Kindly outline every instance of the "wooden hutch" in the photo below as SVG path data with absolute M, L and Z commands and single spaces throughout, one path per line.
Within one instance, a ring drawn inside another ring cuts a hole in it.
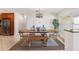
M 1 13 L 0 16 L 0 34 L 3 35 L 14 35 L 14 13 Z

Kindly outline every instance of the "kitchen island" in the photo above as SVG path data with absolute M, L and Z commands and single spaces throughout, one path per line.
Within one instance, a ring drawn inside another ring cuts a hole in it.
M 65 29 L 64 32 L 65 36 L 64 34 L 65 42 L 65 50 L 79 50 L 79 30 L 74 30 L 72 29 L 68 30 L 70 29 Z

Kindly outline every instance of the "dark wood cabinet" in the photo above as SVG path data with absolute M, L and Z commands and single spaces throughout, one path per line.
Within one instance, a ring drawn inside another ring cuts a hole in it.
M 14 13 L 2 13 L 1 16 L 1 30 L 0 31 L 2 35 L 14 35 Z
M 1 19 L 0 21 L 0 36 L 1 34 Z

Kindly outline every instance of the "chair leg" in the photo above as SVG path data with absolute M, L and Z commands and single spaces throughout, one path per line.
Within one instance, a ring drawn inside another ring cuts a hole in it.
M 31 46 L 31 44 L 32 40 L 30 39 L 29 38 L 28 43 L 29 49 Z

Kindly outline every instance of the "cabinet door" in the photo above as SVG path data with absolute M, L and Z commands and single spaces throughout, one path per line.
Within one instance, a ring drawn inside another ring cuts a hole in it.
M 9 20 L 4 22 L 6 23 L 3 25 L 8 24 L 5 26 L 7 26 L 11 29 L 8 29 L 8 32 L 10 32 L 10 35 L 14 35 L 14 13 L 2 13 L 2 20 Z M 6 31 L 6 30 L 5 29 L 5 31 Z
M 0 21 L 0 36 L 1 34 L 1 19 Z
M 6 19 L 2 20 L 2 27 L 3 35 L 10 35 L 10 29 L 11 31 L 10 26 L 10 20 L 9 19 Z
M 74 33 L 70 32 L 65 31 L 65 37 L 64 35 L 65 41 L 65 50 L 69 50 L 70 51 L 71 50 L 72 52 L 73 48 L 73 34 Z

